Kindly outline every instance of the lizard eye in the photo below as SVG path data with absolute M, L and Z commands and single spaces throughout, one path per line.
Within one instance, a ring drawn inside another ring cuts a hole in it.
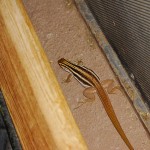
M 70 73 L 71 73 L 70 69 L 68 68 L 66 67 L 68 66 L 60 65 L 61 68 Z

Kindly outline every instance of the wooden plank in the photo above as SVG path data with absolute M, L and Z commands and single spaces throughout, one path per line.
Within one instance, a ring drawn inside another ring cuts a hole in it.
M 69 109 L 65 99 L 61 91 L 55 76 L 52 70 L 35 32 L 29 19 L 20 0 L 0 0 L 0 48 L 1 46 L 0 55 L 0 86 L 4 95 L 6 102 L 14 124 L 21 142 L 23 149 L 45 149 L 62 149 L 87 149 L 83 139 L 75 122 Z

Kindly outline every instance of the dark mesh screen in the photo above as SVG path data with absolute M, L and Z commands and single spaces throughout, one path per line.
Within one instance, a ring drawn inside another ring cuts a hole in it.
M 9 113 L 3 96 L 1 90 L 0 93 L 0 150 L 22 150 L 22 148 L 16 132 L 14 127 Z
M 123 64 L 129 73 L 133 75 L 137 85 L 145 99 L 149 105 L 150 107 L 150 2 L 141 0 L 133 1 L 117 1 L 95 0 L 85 0 L 88 6 L 108 40 L 118 55 Z

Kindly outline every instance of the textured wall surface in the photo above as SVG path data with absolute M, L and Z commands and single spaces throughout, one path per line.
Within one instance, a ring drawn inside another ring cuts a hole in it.
M 67 77 L 68 73 L 64 72 L 57 64 L 58 59 L 63 57 L 72 61 L 75 62 L 82 60 L 83 64 L 89 68 L 95 71 L 101 80 L 110 79 L 114 79 L 117 86 L 119 84 L 108 63 L 100 48 L 98 47 L 96 42 L 74 4 L 71 0 L 44 0 L 46 1 L 36 0 L 29 1 L 27 0 L 23 0 L 26 9 L 43 46 L 50 62 L 55 72 L 68 102 L 70 108 L 78 125 L 83 136 L 90 150 L 100 150 L 98 149 L 107 150 L 123 150 L 128 149 L 124 143 L 108 118 L 99 98 L 96 95 L 96 100 L 91 103 L 87 103 L 79 108 L 75 110 L 74 109 L 77 105 L 77 101 L 85 98 L 82 93 L 84 89 L 76 80 L 72 78 L 71 82 L 67 83 L 62 82 Z M 128 99 L 123 92 L 117 91 L 116 94 L 109 95 L 111 101 L 115 111 L 122 126 L 127 136 L 131 142 L 135 150 L 148 150 L 150 146 L 149 139 L 146 132 L 130 104 Z

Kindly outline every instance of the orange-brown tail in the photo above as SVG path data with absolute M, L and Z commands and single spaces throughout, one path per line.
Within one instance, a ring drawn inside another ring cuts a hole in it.
M 97 86 L 97 92 L 102 102 L 107 114 L 109 117 L 114 126 L 120 135 L 123 140 L 126 144 L 130 150 L 134 150 L 128 139 L 125 134 L 117 118 L 111 103 L 107 95 L 107 94 L 101 85 L 97 85 L 96 88 Z

